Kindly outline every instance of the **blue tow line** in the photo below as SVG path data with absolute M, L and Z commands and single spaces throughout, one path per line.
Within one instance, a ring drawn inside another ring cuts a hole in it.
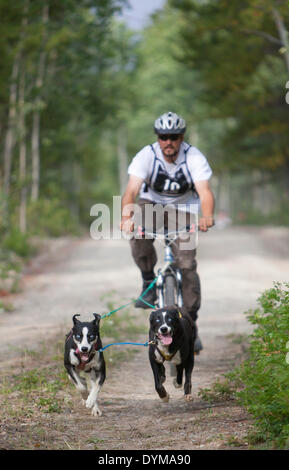
M 143 299 L 143 296 L 151 289 L 152 289 L 155 284 L 157 280 L 157 278 L 155 278 L 150 284 L 148 287 L 142 294 L 138 299 L 139 299 L 145 304 L 154 309 L 156 309 L 156 307 L 155 306 L 150 304 Z M 130 305 L 136 301 L 134 298 L 132 301 L 108 313 L 101 316 L 102 319 L 107 317 L 128 306 L 129 305 Z
M 142 346 L 146 347 L 153 342 L 149 341 L 145 342 L 147 343 L 135 343 L 129 342 L 113 343 L 109 344 L 102 348 L 97 351 L 103 352 L 106 349 L 111 346 L 120 345 L 131 345 Z M 155 309 L 156 307 L 152 305 L 145 301 L 142 297 L 151 289 L 152 289 L 157 280 L 157 278 L 155 278 L 150 284 L 143 294 L 137 299 L 139 299 L 150 307 Z M 102 319 L 107 317 L 120 310 L 135 302 L 135 300 L 132 300 L 132 301 L 108 313 L 101 316 Z
M 101 352 L 102 352 L 106 349 L 111 346 L 120 345 L 129 345 L 144 346 L 146 347 L 152 342 L 148 341 L 145 343 L 139 343 L 127 342 L 113 343 L 109 344 L 104 347 L 98 350 Z

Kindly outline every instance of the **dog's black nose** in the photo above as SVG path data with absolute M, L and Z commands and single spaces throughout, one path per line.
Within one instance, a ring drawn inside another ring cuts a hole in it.
M 166 326 L 162 326 L 160 329 L 161 333 L 165 334 L 166 333 L 168 332 L 168 327 Z
M 88 351 L 88 347 L 82 347 L 81 350 L 83 353 L 87 352 Z

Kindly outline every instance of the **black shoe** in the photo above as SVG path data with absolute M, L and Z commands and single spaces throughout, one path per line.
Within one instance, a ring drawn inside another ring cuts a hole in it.
M 156 289 L 155 283 L 152 288 L 147 291 L 144 296 L 143 293 L 148 289 L 149 285 L 154 281 L 152 280 L 148 280 L 150 281 L 143 281 L 143 288 L 139 298 L 136 300 L 135 304 L 135 308 L 141 308 L 146 309 L 153 308 L 149 306 L 152 305 L 153 307 L 157 298 Z M 142 299 L 140 297 L 143 295 Z M 141 300 L 143 299 L 144 301 Z M 151 305 L 146 305 L 149 304 Z

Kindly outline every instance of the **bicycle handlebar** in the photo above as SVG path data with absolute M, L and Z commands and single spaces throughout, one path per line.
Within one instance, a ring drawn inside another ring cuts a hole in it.
M 186 225 L 186 227 L 174 231 L 168 232 L 167 229 L 164 229 L 164 233 L 158 234 L 156 231 L 154 231 L 150 232 L 145 229 L 145 227 L 138 226 L 137 232 L 139 236 L 143 236 L 147 235 L 153 238 L 157 239 L 159 235 L 163 235 L 168 240 L 170 235 L 175 235 L 175 239 L 176 238 L 181 234 L 186 233 L 196 233 L 196 223 L 195 225 L 194 223 L 190 225 Z M 200 230 L 199 226 L 198 225 L 197 229 Z

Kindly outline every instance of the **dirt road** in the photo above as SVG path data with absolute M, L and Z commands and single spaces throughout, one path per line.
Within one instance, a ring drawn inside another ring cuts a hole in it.
M 213 449 L 228 448 L 228 440 L 234 442 L 246 435 L 250 422 L 243 409 L 229 403 L 212 407 L 197 396 L 201 388 L 208 387 L 232 367 L 240 355 L 241 347 L 233 338 L 251 331 L 243 312 L 257 305 L 256 299 L 263 290 L 272 286 L 273 281 L 288 281 L 289 261 L 289 230 L 281 228 L 243 228 L 214 229 L 208 234 L 200 234 L 198 253 L 198 269 L 202 283 L 202 306 L 199 316 L 199 330 L 205 349 L 197 359 L 193 375 L 193 403 L 184 403 L 181 391 L 172 387 L 169 372 L 167 379 L 167 388 L 171 396 L 169 404 L 161 403 L 154 390 L 146 348 L 141 348 L 129 363 L 121 363 L 107 379 L 100 396 L 100 405 L 103 411 L 103 418 L 92 418 L 88 411 L 75 404 L 75 410 L 67 416 L 67 431 L 76 430 L 81 437 L 83 431 L 90 433 L 100 449 Z M 22 293 L 12 296 L 15 312 L 0 315 L 1 338 L 0 347 L 0 360 L 3 367 L 19 353 L 19 348 L 34 349 L 44 339 L 53 338 L 57 329 L 63 331 L 70 329 L 72 314 L 81 313 L 84 318 L 90 318 L 92 312 L 107 313 L 107 306 L 103 296 L 113 291 L 119 299 L 119 306 L 139 294 L 141 283 L 126 241 L 94 241 L 90 239 L 58 241 L 43 259 L 38 257 L 28 269 L 22 287 Z M 140 321 L 146 323 L 149 311 L 138 310 Z M 79 449 L 91 449 L 92 444 L 85 443 L 79 438 Z M 162 264 L 162 251 L 159 257 Z M 243 449 L 247 445 L 242 441 Z

